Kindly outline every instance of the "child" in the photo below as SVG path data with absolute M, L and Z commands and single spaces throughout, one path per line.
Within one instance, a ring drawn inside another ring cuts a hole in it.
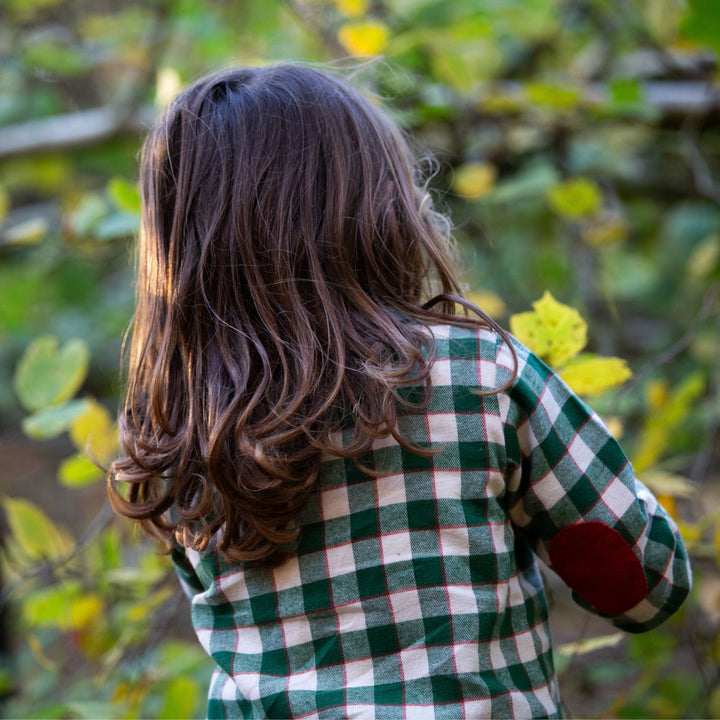
M 138 297 L 125 410 L 121 417 L 122 455 L 112 468 L 110 494 L 117 512 L 136 520 L 167 545 L 192 604 L 192 619 L 201 643 L 216 663 L 209 694 L 209 716 L 235 718 L 520 718 L 561 716 L 544 593 L 534 552 L 558 572 L 583 606 L 633 633 L 655 627 L 680 607 L 691 585 L 686 553 L 674 523 L 642 485 L 606 427 L 541 361 L 460 296 L 447 222 L 433 210 L 402 136 L 382 111 L 343 81 L 313 68 L 283 65 L 225 71 L 198 81 L 175 99 L 145 141 L 141 170 L 143 213 L 137 284 Z

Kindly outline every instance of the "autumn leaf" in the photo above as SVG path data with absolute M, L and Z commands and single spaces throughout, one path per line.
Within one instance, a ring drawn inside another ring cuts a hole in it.
M 382 22 L 373 20 L 343 24 L 338 31 L 338 41 L 349 54 L 357 56 L 379 55 L 385 50 L 390 38 L 389 28 Z
M 558 373 L 572 390 L 581 395 L 595 395 L 622 384 L 631 377 L 632 373 L 625 360 L 615 357 L 600 357 L 586 352 L 570 360 Z
M 369 0 L 332 0 L 332 3 L 339 12 L 350 18 L 358 18 L 363 16 L 368 12 L 369 6 Z
M 646 391 L 646 396 L 650 411 L 644 424 L 637 449 L 631 459 L 636 472 L 640 473 L 653 466 L 658 462 L 666 450 L 675 431 L 693 410 L 696 401 L 704 391 L 705 380 L 701 373 L 693 373 L 682 380 L 676 388 L 670 390 L 664 381 L 651 383 Z
M 102 405 L 94 400 L 89 400 L 87 408 L 84 413 L 75 419 L 70 426 L 69 434 L 73 443 L 79 451 L 85 453 L 91 458 L 100 463 L 106 463 L 110 461 L 117 448 L 117 431 L 109 411 Z
M 493 189 L 497 176 L 497 170 L 493 164 L 483 162 L 467 163 L 456 169 L 453 187 L 459 195 L 468 200 L 478 200 L 487 195 Z
M 557 110 L 569 110 L 578 106 L 582 97 L 577 89 L 554 84 L 535 82 L 530 82 L 525 85 L 525 91 L 529 100 L 535 105 L 550 108 Z
M 630 228 L 626 220 L 620 216 L 608 214 L 588 224 L 582 231 L 581 236 L 584 243 L 591 247 L 598 248 L 610 247 L 621 243 L 626 240 L 630 231 Z
M 471 292 L 466 294 L 466 298 L 492 317 L 496 317 L 504 315 L 507 310 L 506 304 L 495 293 L 484 291 Z
M 551 366 L 557 368 L 561 367 L 574 357 L 585 347 L 587 340 L 587 325 L 577 310 L 558 302 L 548 291 L 541 299 L 533 303 L 534 311 L 516 314 L 510 317 L 510 329 L 518 340 Z
M 0 501 L 6 517 L 14 547 L 23 556 L 17 560 L 26 560 L 32 562 L 45 559 L 53 559 L 68 553 L 73 545 L 72 537 L 63 529 L 54 524 L 38 506 L 28 500 L 17 498 L 3 497 Z
M 657 470 L 653 470 L 642 473 L 642 482 L 658 497 L 689 498 L 693 496 L 696 491 L 696 488 L 691 481 L 684 476 L 668 472 Z

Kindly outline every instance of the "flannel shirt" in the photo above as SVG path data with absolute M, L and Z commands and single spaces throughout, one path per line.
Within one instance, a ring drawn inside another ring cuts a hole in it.
M 658 625 L 679 607 L 690 589 L 690 567 L 677 528 L 649 491 L 635 480 L 631 465 L 602 422 L 548 367 L 518 342 L 518 374 L 508 391 L 479 397 L 477 389 L 498 389 L 511 375 L 514 360 L 505 342 L 491 331 L 442 326 L 432 328 L 436 346 L 431 397 L 424 413 L 399 405 L 399 430 L 412 443 L 439 451 L 428 458 L 405 450 L 391 437 L 379 439 L 362 462 L 376 471 L 371 477 L 349 460 L 327 456 L 315 495 L 300 514 L 302 533 L 296 554 L 275 569 L 225 564 L 212 543 L 203 553 L 177 548 L 173 556 L 181 583 L 191 599 L 192 620 L 201 644 L 217 663 L 209 691 L 208 716 L 215 718 L 428 719 L 561 717 L 561 708 L 553 664 L 546 599 L 535 555 L 563 573 L 578 602 L 627 631 L 642 631 Z M 404 388 L 401 393 L 410 399 L 419 389 Z M 341 431 L 349 440 L 352 428 Z

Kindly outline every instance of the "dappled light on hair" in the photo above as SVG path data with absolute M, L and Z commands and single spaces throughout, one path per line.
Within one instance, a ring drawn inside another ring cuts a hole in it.
M 111 470 L 110 494 L 117 512 L 138 520 L 156 538 L 202 550 L 215 535 L 220 550 L 231 560 L 277 562 L 297 538 L 295 519 L 313 491 L 324 454 L 361 460 L 375 439 L 389 435 L 413 451 L 397 429 L 398 388 L 411 384 L 428 390 L 434 348 L 426 326 L 445 322 L 474 326 L 495 324 L 479 315 L 456 315 L 456 302 L 477 311 L 460 296 L 447 219 L 435 212 L 425 184 L 417 178 L 414 160 L 400 132 L 376 106 L 340 78 L 310 68 L 282 65 L 225 71 L 195 83 L 173 101 L 146 140 L 141 165 L 143 220 L 138 252 L 137 309 L 130 354 L 126 404 L 120 419 L 122 454 Z M 334 431 L 349 420 L 354 427 L 352 443 L 342 448 L 333 439 Z

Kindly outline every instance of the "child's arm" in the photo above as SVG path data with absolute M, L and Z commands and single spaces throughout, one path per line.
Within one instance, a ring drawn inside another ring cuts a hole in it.
M 691 589 L 691 574 L 687 554 L 676 525 L 648 489 L 636 480 L 630 462 L 600 419 L 566 385 L 536 357 L 520 346 L 518 378 L 502 402 L 508 458 L 508 505 L 510 517 L 518 529 L 525 534 L 540 557 L 548 563 L 573 590 L 576 601 L 584 607 L 611 619 L 619 628 L 638 633 L 657 626 L 678 609 Z

